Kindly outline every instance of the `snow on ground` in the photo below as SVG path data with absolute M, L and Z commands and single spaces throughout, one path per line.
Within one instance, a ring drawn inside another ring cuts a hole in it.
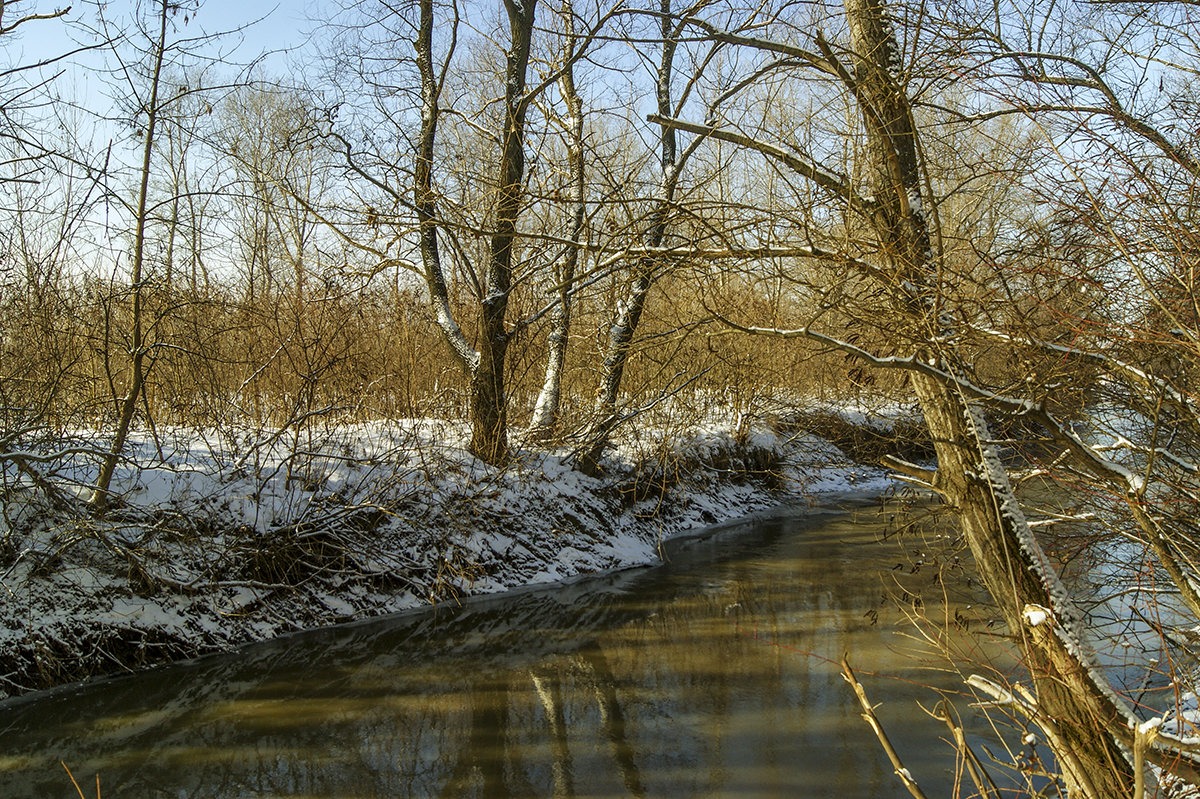
M 741 418 L 732 423 L 711 422 L 671 436 L 643 429 L 613 447 L 602 478 L 587 477 L 570 466 L 570 452 L 518 449 L 510 467 L 491 468 L 466 453 L 466 427 L 427 419 L 336 427 L 306 434 L 248 431 L 232 435 L 161 429 L 135 438 L 114 484 L 122 500 L 101 519 L 84 511 L 79 501 L 49 505 L 43 491 L 7 473 L 0 528 L 6 545 L 0 596 L 0 695 L 12 695 L 100 674 L 198 655 L 295 631 L 489 592 L 655 562 L 662 540 L 788 501 L 841 493 L 880 493 L 891 484 L 883 470 L 853 463 L 835 446 L 811 433 L 788 434 Z M 59 490 L 83 498 L 94 461 L 80 456 L 59 461 L 50 476 Z M 99 445 L 78 433 L 79 450 Z

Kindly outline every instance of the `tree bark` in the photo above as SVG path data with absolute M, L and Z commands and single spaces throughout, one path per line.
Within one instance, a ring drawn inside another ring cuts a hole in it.
M 103 511 L 111 499 L 110 488 L 115 469 L 125 445 L 137 406 L 143 395 L 146 373 L 145 359 L 148 353 L 145 341 L 143 275 L 146 227 L 148 220 L 147 205 L 153 148 L 160 108 L 158 98 L 165 53 L 165 44 L 168 13 L 168 0 L 161 0 L 158 37 L 153 54 L 154 63 L 151 75 L 150 96 L 146 109 L 147 117 L 136 214 L 131 276 L 131 332 L 130 361 L 131 375 L 126 395 L 121 402 L 117 425 L 112 444 L 102 463 L 89 504 L 96 510 Z
M 435 24 L 433 0 L 420 0 L 418 33 L 414 44 L 421 85 L 421 120 L 414 166 L 413 200 L 418 223 L 418 235 L 423 274 L 437 324 L 457 360 L 469 375 L 476 369 L 479 356 L 467 340 L 452 313 L 447 282 L 441 261 L 438 237 L 439 218 L 433 179 L 436 140 L 440 113 L 439 99 L 441 83 L 434 65 L 432 37 Z
M 955 510 L 978 571 L 1018 643 L 1036 690 L 1038 710 L 1046 723 L 1056 728 L 1064 745 L 1056 748 L 1071 795 L 1099 798 L 1128 795 L 1134 783 L 1133 767 L 1116 736 L 1125 734 L 1126 715 L 1085 649 L 1082 621 L 1029 528 L 990 437 L 982 413 L 951 386 L 924 374 L 914 374 L 911 380 L 937 451 L 938 468 L 935 486 Z M 900 315 L 914 335 L 924 330 L 926 342 L 943 341 L 938 278 L 922 201 L 921 169 L 912 114 L 900 76 L 900 53 L 888 11 L 881 0 L 844 0 L 853 49 L 853 74 L 844 77 L 856 98 L 868 136 L 872 224 L 893 277 L 889 287 Z M 955 373 L 955 353 L 941 346 L 921 345 L 922 355 L 935 356 Z M 1031 624 L 1025 612 L 1030 605 L 1050 610 L 1048 621 Z
M 505 395 L 505 367 L 507 348 L 512 335 L 505 324 L 513 276 L 513 249 L 517 236 L 516 225 L 521 205 L 525 160 L 523 136 L 527 101 L 525 96 L 526 76 L 532 40 L 536 0 L 505 0 L 504 5 L 508 17 L 511 36 L 505 75 L 505 116 L 502 132 L 494 231 L 491 237 L 484 296 L 480 308 L 479 364 L 471 379 L 471 414 L 472 427 L 471 452 L 486 462 L 495 465 L 503 464 L 508 458 L 507 418 L 507 399 Z
M 567 37 L 567 51 L 565 55 L 563 73 L 558 82 L 567 107 L 569 188 L 571 211 L 569 242 L 561 267 L 556 271 L 557 303 L 551 314 L 551 329 L 548 339 L 547 365 L 543 382 L 531 419 L 530 434 L 534 440 L 549 440 L 555 435 L 560 417 L 562 379 L 570 330 L 573 284 L 585 227 L 585 176 L 583 104 L 575 85 L 573 64 L 578 43 L 574 21 L 573 0 L 564 0 L 561 13 Z
M 432 38 L 435 25 L 433 0 L 421 0 L 415 46 L 421 83 L 421 123 L 414 169 L 414 203 L 418 220 L 419 245 L 426 284 L 441 333 L 469 378 L 469 418 L 472 429 L 470 452 L 488 464 L 501 465 L 508 460 L 507 401 L 505 386 L 506 358 L 511 333 L 507 325 L 508 302 L 513 280 L 513 248 L 516 241 L 525 165 L 524 125 L 527 106 L 526 77 L 532 41 L 536 0 L 505 0 L 504 6 L 509 22 L 510 36 L 505 73 L 504 119 L 502 124 L 493 231 L 490 238 L 484 286 L 476 318 L 478 349 L 473 347 L 454 318 L 438 245 L 439 219 L 433 177 L 441 82 L 434 65 Z
M 589 432 L 578 461 L 580 470 L 586 474 L 597 475 L 601 472 L 600 459 L 620 418 L 617 413 L 617 402 L 632 343 L 660 263 L 654 256 L 641 256 L 636 259 L 627 298 L 618 307 L 616 317 L 609 330 L 609 337 L 597 389 L 596 420 Z M 678 158 L 677 134 L 674 127 L 664 124 L 660 126 L 659 182 L 658 195 L 643 242 L 650 249 L 661 247 L 665 239 L 672 205 L 682 165 Z M 663 48 L 656 78 L 656 105 L 659 117 L 671 117 L 673 113 L 671 86 L 678 35 L 671 13 L 671 0 L 660 0 L 661 33 Z
M 1031 532 L 1010 485 L 979 408 L 968 406 L 949 385 L 918 374 L 912 381 L 937 451 L 938 468 L 935 486 L 955 511 L 978 572 L 1018 645 L 1035 687 L 1039 715 L 1056 729 L 1065 746 L 1056 748 L 1071 795 L 1093 798 L 1127 795 L 1133 783 L 1132 767 L 1114 734 L 1125 734 L 1125 714 L 1085 649 L 1082 618 L 1059 583 L 1057 573 Z M 1033 626 L 1025 615 L 1029 607 L 1050 609 L 1050 619 Z

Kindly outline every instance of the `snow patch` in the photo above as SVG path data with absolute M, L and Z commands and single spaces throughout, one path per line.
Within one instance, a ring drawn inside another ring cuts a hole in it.
M 421 418 L 330 427 L 303 436 L 275 430 L 207 431 L 168 429 L 133 436 L 114 482 L 124 492 L 106 517 L 48 509 L 27 486 L 3 496 L 13 554 L 0 578 L 1 697 L 42 687 L 35 666 L 42 651 L 69 652 L 76 678 L 107 672 L 134 653 L 136 665 L 226 649 L 302 629 L 395 612 L 414 607 L 656 562 L 662 540 L 780 504 L 840 492 L 879 492 L 893 485 L 882 469 L 852 463 L 835 447 L 812 434 L 786 435 L 714 401 L 712 419 L 675 434 L 645 427 L 623 433 L 604 460 L 605 478 L 586 477 L 573 467 L 570 451 L 516 450 L 513 464 L 501 470 L 482 463 L 468 453 L 469 429 L 461 424 Z M 55 476 L 84 495 L 94 465 L 83 456 L 60 464 Z M 99 440 L 83 430 L 76 437 Z
M 1026 623 L 1031 627 L 1036 627 L 1046 622 L 1050 615 L 1050 611 L 1047 609 L 1038 605 L 1028 604 L 1023 609 L 1023 617 Z

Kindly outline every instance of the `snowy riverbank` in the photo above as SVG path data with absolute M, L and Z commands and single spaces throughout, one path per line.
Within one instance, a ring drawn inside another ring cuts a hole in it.
M 64 461 L 55 475 L 59 502 L 49 503 L 45 488 L 16 484 L 5 493 L 3 532 L 9 545 L 0 601 L 0 695 L 13 695 L 93 676 L 222 650 L 291 632 L 460 598 L 655 562 L 661 541 L 785 502 L 847 493 L 882 492 L 891 484 L 884 470 L 855 463 L 830 442 L 794 426 L 708 424 L 670 435 L 643 432 L 615 446 L 603 478 L 589 478 L 570 467 L 570 453 L 523 450 L 505 470 L 488 467 L 466 454 L 462 426 L 424 420 L 331 428 L 321 435 L 215 439 L 177 430 L 138 439 L 119 478 L 122 503 L 98 520 L 71 497 L 84 491 L 87 460 Z

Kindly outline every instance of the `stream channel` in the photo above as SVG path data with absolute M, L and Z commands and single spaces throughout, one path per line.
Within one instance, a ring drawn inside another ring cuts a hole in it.
M 66 763 L 91 798 L 98 773 L 102 797 L 527 797 L 899 797 L 908 795 L 866 723 L 837 663 L 848 655 L 907 767 L 930 796 L 953 796 L 955 753 L 942 739 L 947 729 L 918 708 L 936 704 L 935 688 L 953 695 L 971 741 L 1004 752 L 983 718 L 967 706 L 960 677 L 916 638 L 903 593 L 913 580 L 925 586 L 923 612 L 933 619 L 986 613 L 967 587 L 963 569 L 946 569 L 936 585 L 920 532 L 884 539 L 892 509 L 871 505 L 844 511 L 801 509 L 667 543 L 665 564 L 291 636 L 221 655 L 9 701 L 0 706 L 0 797 L 78 797 L 60 762 Z M 985 615 L 975 617 L 967 644 L 987 639 Z M 963 595 L 946 600 L 941 589 L 957 582 Z

